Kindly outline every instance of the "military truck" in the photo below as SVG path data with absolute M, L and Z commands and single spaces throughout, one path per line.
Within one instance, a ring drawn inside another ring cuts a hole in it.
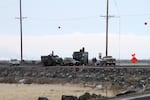
M 73 53 L 72 57 L 73 55 L 73 59 L 75 59 L 75 60 L 80 62 L 80 64 L 84 65 L 82 64 L 87 65 L 88 63 L 88 52 L 85 52 L 84 46 L 83 48 L 78 51 L 74 52 Z
M 101 59 L 100 60 L 97 64 L 97 65 L 104 66 L 115 66 L 116 63 L 116 59 L 111 56 L 106 56 Z
M 63 59 L 57 55 L 54 55 L 54 52 L 52 50 L 52 54 L 50 54 L 46 56 L 41 56 L 41 62 L 42 62 L 44 66 L 51 66 L 62 65 L 63 63 Z

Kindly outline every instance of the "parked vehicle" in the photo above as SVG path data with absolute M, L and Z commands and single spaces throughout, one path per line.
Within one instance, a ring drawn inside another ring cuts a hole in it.
M 87 65 L 88 65 L 88 52 L 85 52 L 84 46 L 83 48 L 78 51 L 73 52 L 73 59 L 75 59 L 75 60 L 80 62 L 80 64 L 84 65 L 82 64 Z
M 76 65 L 76 66 L 80 65 L 80 62 L 75 60 L 76 59 L 74 59 L 70 57 L 66 57 L 65 59 L 64 57 L 63 64 L 63 65 L 67 66 L 71 66 Z
M 41 62 L 42 62 L 44 66 L 51 66 L 62 65 L 63 63 L 63 59 L 60 57 L 56 55 L 54 55 L 53 51 L 52 54 L 51 54 L 47 56 L 41 56 Z
M 20 61 L 16 59 L 11 59 L 9 62 L 10 65 L 20 65 Z
M 97 65 L 104 66 L 115 66 L 116 62 L 116 59 L 111 56 L 107 56 L 103 57 L 102 59 L 99 59 L 101 60 L 97 62 Z

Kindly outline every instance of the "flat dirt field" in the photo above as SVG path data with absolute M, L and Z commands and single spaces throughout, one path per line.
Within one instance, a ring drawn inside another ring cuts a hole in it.
M 63 84 L 65 85 L 57 84 L 41 84 L 43 85 L 35 84 L 0 84 L 0 100 L 38 100 L 38 97 L 42 96 L 46 97 L 50 100 L 61 100 L 61 96 L 64 95 L 71 95 L 78 96 L 82 95 L 86 92 L 98 94 L 100 94 L 100 90 L 96 89 L 92 88 L 94 89 L 87 87 L 83 87 L 83 86 L 79 84 L 78 85 L 72 84 L 74 85 L 70 84 Z

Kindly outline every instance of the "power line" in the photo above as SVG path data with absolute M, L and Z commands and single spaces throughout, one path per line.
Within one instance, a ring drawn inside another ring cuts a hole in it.
M 30 17 L 30 20 L 35 21 L 47 21 L 48 20 L 53 22 L 62 21 L 76 21 L 89 20 L 97 19 L 100 17 L 98 16 L 85 16 L 83 17 L 77 17 L 63 18 L 49 18 L 45 17 L 47 18 L 42 17 L 38 18 L 40 17 Z
M 121 48 L 120 47 L 121 43 L 120 45 L 121 38 L 120 34 L 121 36 L 121 17 L 119 7 L 116 1 L 117 0 L 114 0 L 115 5 L 117 9 L 119 16 L 119 24 L 118 22 L 119 26 L 119 32 L 118 30 L 119 34 L 119 41 L 118 39 L 119 43 L 118 41 L 119 45 L 118 43 L 119 47 L 119 56 L 118 54 L 119 58 L 119 65 L 120 63 L 120 58 Z
M 54 22 L 63 21 L 67 22 L 68 20 L 68 22 L 73 21 L 78 21 L 91 20 L 98 19 L 100 17 L 107 17 L 101 14 L 98 16 L 91 16 L 77 17 L 63 18 L 49 18 L 45 17 L 47 18 L 41 17 L 32 17 L 32 16 L 28 19 L 31 21 L 49 21 L 47 20 Z M 118 10 L 118 15 L 109 15 L 109 18 L 114 18 L 129 17 L 135 17 L 146 16 L 150 16 L 150 14 L 149 13 L 145 14 L 120 14 L 119 8 L 117 7 L 117 3 L 116 6 Z M 23 19 L 26 19 L 28 17 L 23 17 Z M 17 17 L 16 17 L 16 19 L 21 19 Z
M 116 8 L 117 8 L 119 15 L 120 17 L 120 11 L 117 3 L 116 0 L 114 0 Z
M 148 13 L 143 14 L 145 13 L 141 14 L 121 14 L 120 16 L 125 17 L 129 17 L 142 16 L 150 16 L 150 14 Z

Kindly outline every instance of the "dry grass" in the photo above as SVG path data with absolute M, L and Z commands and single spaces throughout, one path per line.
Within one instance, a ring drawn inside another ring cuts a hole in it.
M 60 84 L 42 84 L 44 85 L 40 84 L 0 84 L 0 92 L 1 90 L 0 95 L 0 100 L 37 100 L 39 96 L 43 96 L 48 98 L 50 100 L 61 100 L 61 96 L 64 95 L 70 95 L 79 96 L 85 93 L 86 92 L 98 94 L 100 94 L 100 91 L 96 89 L 92 88 L 94 89 L 87 87 L 85 87 L 79 84 L 78 85 L 76 84 L 77 85 L 67 84 L 62 85 Z

